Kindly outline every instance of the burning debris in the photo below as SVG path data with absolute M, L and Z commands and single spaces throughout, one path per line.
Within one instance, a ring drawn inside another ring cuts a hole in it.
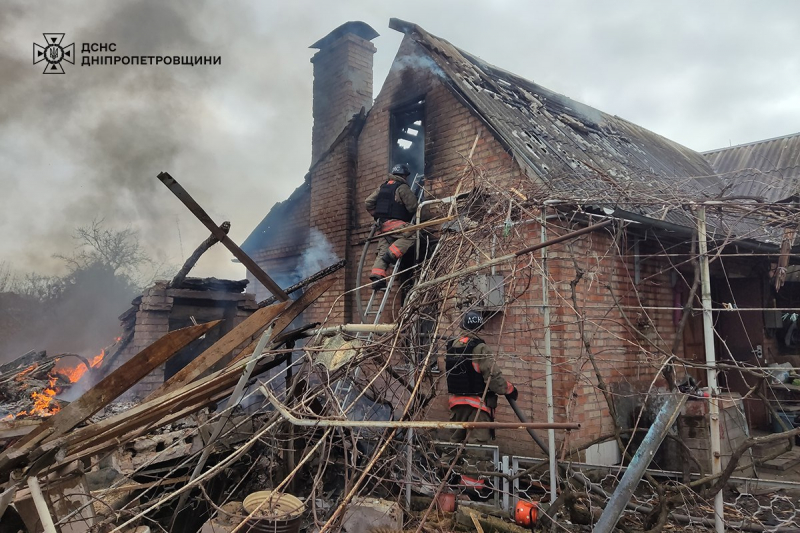
M 51 416 L 59 412 L 64 405 L 90 387 L 103 370 L 103 364 L 107 353 L 116 353 L 120 348 L 121 336 L 113 344 L 101 350 L 99 354 L 86 358 L 76 354 L 64 354 L 48 357 L 46 352 L 30 352 L 11 362 L 0 367 L 0 396 L 4 413 L 0 410 L 0 421 L 9 421 L 25 418 L 37 417 L 42 418 Z

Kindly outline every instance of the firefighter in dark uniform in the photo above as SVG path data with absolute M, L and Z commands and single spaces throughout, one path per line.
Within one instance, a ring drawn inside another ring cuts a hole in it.
M 462 325 L 466 333 L 459 338 L 448 342 L 446 358 L 447 384 L 449 395 L 450 421 L 462 422 L 481 421 L 493 421 L 499 395 L 504 395 L 513 400 L 517 400 L 518 392 L 514 385 L 504 378 L 494 355 L 482 340 L 473 333 L 483 326 L 483 318 L 480 312 L 471 310 L 464 314 Z M 456 429 L 451 438 L 451 442 L 464 442 L 469 436 L 468 443 L 488 444 L 494 433 L 487 429 Z
M 366 200 L 366 209 L 380 224 L 379 232 L 383 233 L 398 229 L 409 225 L 415 215 L 418 205 L 418 199 L 411 190 L 406 180 L 410 172 L 408 166 L 404 164 L 397 164 L 392 169 L 391 176 L 376 190 Z M 380 239 L 377 255 L 369 277 L 372 282 L 372 288 L 377 291 L 386 288 L 386 278 L 388 274 L 388 269 L 405 254 L 415 241 L 413 232 L 406 233 L 395 233 Z

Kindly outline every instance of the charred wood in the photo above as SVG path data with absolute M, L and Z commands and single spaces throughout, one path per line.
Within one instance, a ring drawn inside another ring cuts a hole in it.
M 325 268 L 314 274 L 289 287 L 285 290 L 286 294 L 291 294 L 343 268 L 346 264 L 346 260 L 342 260 L 337 263 Z M 264 307 L 272 304 L 278 301 L 276 296 L 272 296 L 258 303 L 258 307 Z
M 205 252 L 214 245 L 219 242 L 219 238 L 212 234 L 198 246 L 185 262 L 179 271 L 169 283 L 167 288 L 179 287 L 182 283 L 190 271 Z M 222 232 L 227 235 L 232 224 L 228 221 L 224 221 L 219 227 Z

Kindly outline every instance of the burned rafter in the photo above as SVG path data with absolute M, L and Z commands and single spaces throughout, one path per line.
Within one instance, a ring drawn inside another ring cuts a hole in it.
M 202 242 L 187 259 L 181 268 L 167 286 L 169 288 L 180 287 L 188 274 L 203 254 L 221 240 L 213 232 L 209 237 Z M 230 221 L 224 221 L 219 228 L 226 236 L 228 234 L 231 226 Z
M 192 197 L 172 176 L 165 172 L 160 172 L 158 178 L 212 233 L 245 267 L 262 284 L 282 301 L 288 300 L 288 296 L 244 251 L 229 238 L 223 229 L 216 224 L 206 212 Z

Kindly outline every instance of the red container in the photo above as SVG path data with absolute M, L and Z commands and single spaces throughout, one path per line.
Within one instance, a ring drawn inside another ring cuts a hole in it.
M 515 521 L 518 525 L 531 527 L 535 525 L 538 517 L 538 502 L 532 502 L 520 500 L 516 504 L 514 517 Z

